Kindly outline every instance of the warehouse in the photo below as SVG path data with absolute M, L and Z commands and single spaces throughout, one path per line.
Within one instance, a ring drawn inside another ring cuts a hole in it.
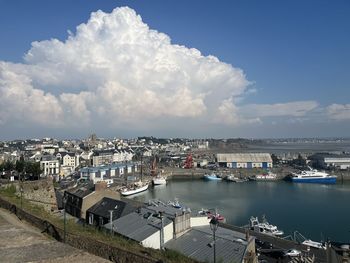
M 273 166 L 271 155 L 268 153 L 219 153 L 221 154 L 217 154 L 217 161 L 220 167 L 237 168 L 272 168 Z
M 309 160 L 311 165 L 316 168 L 324 168 L 322 169 L 331 168 L 335 168 L 343 170 L 349 169 L 350 167 L 350 155 L 348 154 L 336 154 L 322 153 L 318 153 L 308 157 L 308 161 Z

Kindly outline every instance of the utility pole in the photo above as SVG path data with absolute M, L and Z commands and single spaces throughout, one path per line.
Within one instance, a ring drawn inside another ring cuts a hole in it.
M 159 212 L 161 221 L 160 236 L 160 250 L 164 250 L 164 232 L 163 217 L 163 212 L 161 211 Z
M 115 210 L 109 210 L 110 216 L 110 221 L 111 231 L 111 235 L 113 235 L 113 220 L 112 222 L 113 218 L 113 211 Z

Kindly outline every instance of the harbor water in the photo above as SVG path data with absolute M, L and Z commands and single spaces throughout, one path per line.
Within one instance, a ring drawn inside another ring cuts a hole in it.
M 290 235 L 296 230 L 307 238 L 317 241 L 324 241 L 328 239 L 341 242 L 350 242 L 350 183 L 329 185 L 296 183 L 282 181 L 270 182 L 257 182 L 235 183 L 223 181 L 217 182 L 213 181 L 195 180 L 187 180 L 170 180 L 166 186 L 157 186 L 130 198 L 144 202 L 153 199 L 159 199 L 163 201 L 178 199 L 180 203 L 196 212 L 202 208 L 217 208 L 219 213 L 226 217 L 227 223 L 239 226 L 247 225 L 251 216 L 260 216 L 265 215 L 267 220 L 272 224 L 276 225 L 285 232 L 285 236 Z

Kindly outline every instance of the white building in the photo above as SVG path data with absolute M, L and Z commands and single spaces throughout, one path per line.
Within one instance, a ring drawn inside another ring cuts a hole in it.
M 40 161 L 40 167 L 43 171 L 43 173 L 45 176 L 50 175 L 58 175 L 60 172 L 60 163 L 58 159 L 54 156 L 50 155 L 43 155 Z
M 61 152 L 56 155 L 56 157 L 60 160 L 61 168 L 60 166 L 61 174 L 61 175 L 65 176 L 71 174 L 75 169 L 75 168 L 79 166 L 79 155 L 69 152 Z
M 221 154 L 217 154 L 217 161 L 219 164 L 219 166 L 222 166 L 230 168 L 272 168 L 273 166 L 271 155 L 268 153 L 223 153 Z
M 127 163 L 118 163 L 107 165 L 100 166 L 96 167 L 86 167 L 82 168 L 79 170 L 80 174 L 80 178 L 88 179 L 91 180 L 95 184 L 100 181 L 105 181 L 108 185 L 112 184 L 114 180 L 113 177 L 122 177 L 126 175 L 127 174 L 137 173 L 138 171 L 138 163 L 129 162 Z
M 116 232 L 133 240 L 137 241 L 145 247 L 148 247 L 156 249 L 160 249 L 162 245 L 173 239 L 175 239 L 186 233 L 192 226 L 208 226 L 209 224 L 207 217 L 200 217 L 192 219 L 189 211 L 185 211 L 160 203 L 152 203 L 152 204 L 144 208 L 143 207 L 132 213 L 113 221 L 113 228 Z M 104 226 L 108 229 L 112 229 L 110 223 L 109 223 Z M 161 240 L 161 229 L 163 225 L 163 237 Z M 163 224 L 161 217 L 162 212 Z

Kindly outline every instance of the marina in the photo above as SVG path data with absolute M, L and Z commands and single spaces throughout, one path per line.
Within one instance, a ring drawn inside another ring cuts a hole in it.
M 291 235 L 297 230 L 311 240 L 318 241 L 324 241 L 328 239 L 341 242 L 348 242 L 350 239 L 349 224 L 350 220 L 350 212 L 348 208 L 348 196 L 350 193 L 350 183 L 325 185 L 326 184 L 296 184 L 285 181 L 261 182 L 248 182 L 241 184 L 234 184 L 224 181 L 214 181 L 210 182 L 203 180 L 169 180 L 166 187 L 156 188 L 152 188 L 131 198 L 144 202 L 150 199 L 171 200 L 175 197 L 181 197 L 180 201 L 193 211 L 199 211 L 204 207 L 217 208 L 225 217 L 228 224 L 239 226 L 243 226 L 249 224 L 249 218 L 253 215 L 260 216 L 265 215 L 277 226 L 284 231 L 284 236 Z

